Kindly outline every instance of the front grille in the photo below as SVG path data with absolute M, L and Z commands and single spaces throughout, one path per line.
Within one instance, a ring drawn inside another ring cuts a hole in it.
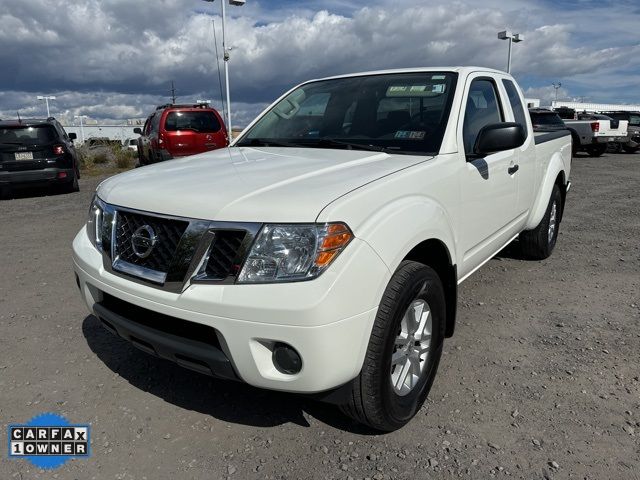
M 236 274 L 239 267 L 237 260 L 238 254 L 247 232 L 244 230 L 217 230 L 215 233 L 215 238 L 210 250 L 209 257 L 205 269 L 206 277 L 213 280 L 223 280 L 232 274 Z
M 118 211 L 116 223 L 115 248 L 116 258 L 135 265 L 160 272 L 168 272 L 177 250 L 180 241 L 190 222 L 146 215 L 124 211 Z M 157 237 L 157 241 L 150 254 L 144 258 L 139 257 L 134 251 L 131 240 L 134 232 L 145 225 L 151 227 Z

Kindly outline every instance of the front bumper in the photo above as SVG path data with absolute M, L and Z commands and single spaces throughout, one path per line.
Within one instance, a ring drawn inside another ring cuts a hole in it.
M 0 170 L 0 185 L 34 184 L 41 183 L 49 184 L 66 183 L 72 180 L 74 171 L 73 169 L 57 168 L 45 168 L 45 169 L 14 171 L 6 171 Z
M 378 304 L 391 275 L 388 269 L 367 243 L 355 239 L 324 274 L 315 280 L 304 282 L 257 285 L 214 285 L 192 284 L 179 294 L 138 283 L 106 271 L 100 254 L 89 241 L 84 227 L 73 241 L 74 266 L 82 296 L 91 312 L 111 325 L 118 334 L 142 349 L 202 372 L 226 378 L 237 378 L 254 386 L 269 389 L 303 393 L 323 392 L 342 385 L 357 376 L 362 366 Z M 154 314 L 171 317 L 191 328 L 194 324 L 209 327 L 215 332 L 219 342 L 193 343 L 196 338 L 154 327 Z M 291 375 L 280 372 L 273 363 L 271 349 L 276 342 L 282 342 L 293 347 L 301 355 L 303 367 L 299 373 Z M 134 330 L 140 326 L 137 318 L 127 318 L 110 308 L 105 299 L 113 298 L 151 312 L 150 318 L 144 319 L 145 329 Z

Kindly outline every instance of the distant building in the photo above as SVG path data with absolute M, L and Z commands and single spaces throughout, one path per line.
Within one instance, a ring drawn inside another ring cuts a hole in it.
M 86 123 L 81 129 L 80 125 L 65 125 L 64 127 L 67 133 L 76 133 L 77 137 L 76 143 L 79 145 L 90 138 L 107 138 L 111 140 L 117 140 L 123 143 L 126 139 L 138 137 L 133 131 L 133 129 L 142 125 L 134 123 L 130 125 L 96 124 Z
M 607 104 L 591 103 L 567 101 L 552 101 L 551 108 L 558 108 L 563 107 L 572 109 L 577 112 L 581 112 L 585 111 L 590 112 L 623 111 L 629 111 L 640 112 L 640 105 L 616 104 Z
M 539 108 L 542 100 L 538 99 L 525 98 L 525 101 L 527 105 L 527 108 Z

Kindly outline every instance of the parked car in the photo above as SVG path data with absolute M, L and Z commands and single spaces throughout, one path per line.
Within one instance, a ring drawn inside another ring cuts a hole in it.
M 46 119 L 29 119 L 7 120 L 0 121 L 0 185 L 3 189 L 23 185 L 31 185 L 42 184 L 57 187 L 69 192 L 79 191 L 78 180 L 80 176 L 78 159 L 73 141 L 76 137 L 75 133 L 67 133 L 59 122 L 55 118 L 51 117 Z
M 533 130 L 536 132 L 541 132 L 566 131 L 570 132 L 572 139 L 572 156 L 576 155 L 580 148 L 580 137 L 576 130 L 568 127 L 558 113 L 544 108 L 530 108 L 529 113 L 532 123 Z
M 628 153 L 637 153 L 640 149 L 640 112 L 616 111 L 618 112 L 603 112 L 603 114 L 620 121 L 628 121 L 628 132 L 627 137 L 620 142 L 622 149 Z
M 138 142 L 139 164 L 145 165 L 184 156 L 192 155 L 228 146 L 227 133 L 223 120 L 217 111 L 205 104 L 187 105 L 168 104 L 157 107 L 156 111 L 148 117 L 143 128 L 135 128 L 133 132 L 140 135 Z
M 128 149 L 137 152 L 138 150 L 138 139 L 132 138 L 128 139 L 127 139 L 123 142 L 122 146 L 124 149 Z
M 91 137 L 86 140 L 85 143 L 88 149 L 92 150 L 97 149 L 101 149 L 105 147 L 121 146 L 120 140 L 112 139 L 105 137 Z
M 602 136 L 610 137 L 607 147 L 613 151 L 617 151 L 621 149 L 621 144 L 628 141 L 628 121 L 624 120 L 618 120 L 602 114 L 592 113 L 581 113 L 577 115 L 579 121 L 598 121 L 597 133 Z
M 86 225 L 73 241 L 73 261 L 79 288 L 90 311 L 111 331 L 147 352 L 209 375 L 246 382 L 256 387 L 302 393 L 341 405 L 349 416 L 378 430 L 391 431 L 407 423 L 420 410 L 435 377 L 445 338 L 454 334 L 458 285 L 519 235 L 519 247 L 526 258 L 544 259 L 554 251 L 570 185 L 571 139 L 569 131 L 533 132 L 521 92 L 511 75 L 492 69 L 461 67 L 457 68 L 421 68 L 354 74 L 307 82 L 292 89 L 252 122 L 228 149 L 127 172 L 105 180 L 97 189 Z

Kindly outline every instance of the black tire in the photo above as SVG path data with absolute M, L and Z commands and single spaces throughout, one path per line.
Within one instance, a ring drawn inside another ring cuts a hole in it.
M 79 190 L 78 174 L 76 170 L 74 170 L 73 175 L 71 181 L 68 182 L 62 186 L 62 189 L 63 193 L 69 193 L 78 192 Z
M 536 260 L 540 260 L 548 258 L 551 254 L 555 246 L 557 240 L 562 212 L 562 197 L 558 185 L 554 185 L 548 205 L 543 218 L 538 226 L 532 230 L 522 232 L 519 237 L 522 254 L 526 258 Z M 555 227 L 550 236 L 549 229 L 552 217 L 554 215 L 555 223 Z M 555 205 L 555 215 L 552 214 Z
M 607 144 L 598 144 L 594 145 L 591 145 L 587 147 L 586 148 L 587 151 L 590 157 L 599 157 L 605 153 L 607 149 Z
M 441 280 L 433 269 L 420 263 L 411 261 L 403 261 L 395 272 L 388 285 L 381 301 L 371 334 L 362 370 L 353 383 L 352 393 L 348 402 L 341 406 L 343 412 L 360 423 L 381 431 L 393 431 L 408 423 L 424 403 L 435 377 L 442 352 L 445 327 L 445 296 Z M 391 358 L 396 348 L 396 341 L 404 314 L 415 300 L 423 300 L 428 304 L 432 323 L 431 343 L 422 368 L 414 387 L 402 396 L 395 392 L 391 381 L 392 368 Z
M 626 153 L 633 154 L 639 151 L 640 149 L 640 147 L 633 147 L 623 146 L 622 148 Z

